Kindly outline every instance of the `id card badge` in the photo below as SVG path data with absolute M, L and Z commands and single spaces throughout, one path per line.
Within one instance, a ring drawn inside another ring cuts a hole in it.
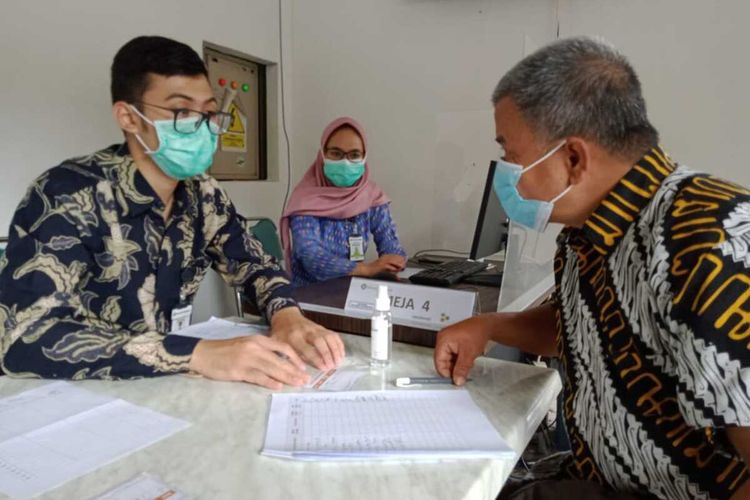
M 353 235 L 348 237 L 349 247 L 350 260 L 356 262 L 360 261 L 364 261 L 365 257 L 364 252 L 364 240 L 363 236 L 359 235 Z
M 183 307 L 173 308 L 171 315 L 171 332 L 174 333 L 190 326 L 193 306 L 189 304 Z

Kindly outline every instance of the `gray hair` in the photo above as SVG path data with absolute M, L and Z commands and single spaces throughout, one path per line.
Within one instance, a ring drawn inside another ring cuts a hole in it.
M 595 142 L 609 152 L 623 158 L 637 158 L 659 143 L 658 133 L 649 121 L 639 79 L 626 58 L 606 42 L 585 37 L 576 37 L 556 41 L 527 56 L 504 75 L 493 92 L 492 101 L 494 105 L 505 97 L 511 98 L 538 139 L 552 142 L 571 136 L 578 136 Z

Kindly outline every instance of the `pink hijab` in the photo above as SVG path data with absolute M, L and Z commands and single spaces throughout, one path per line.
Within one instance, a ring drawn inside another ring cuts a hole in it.
M 323 171 L 323 157 L 321 153 L 332 134 L 343 126 L 351 126 L 361 137 L 366 153 L 368 152 L 367 141 L 363 128 L 357 121 L 349 117 L 340 117 L 329 124 L 324 130 L 316 158 L 292 193 L 280 221 L 280 235 L 288 272 L 291 272 L 291 254 L 292 244 L 288 218 L 297 215 L 307 215 L 337 219 L 347 219 L 363 213 L 373 207 L 387 204 L 390 200 L 385 194 L 369 177 L 369 167 L 365 163 L 365 171 L 361 179 L 352 187 L 338 187 L 329 182 Z

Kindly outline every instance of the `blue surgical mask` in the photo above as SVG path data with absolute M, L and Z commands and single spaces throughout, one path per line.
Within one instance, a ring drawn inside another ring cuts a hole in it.
M 201 126 L 192 134 L 182 134 L 175 130 L 173 120 L 157 120 L 153 121 L 144 116 L 139 110 L 131 106 L 134 112 L 155 128 L 160 146 L 155 150 L 150 149 L 138 134 L 134 134 L 136 138 L 148 154 L 166 175 L 178 180 L 184 180 L 205 173 L 211 165 L 217 146 L 217 136 L 210 132 L 208 127 Z M 199 117 L 180 120 L 194 122 L 202 118 Z
M 546 229 L 555 203 L 570 191 L 572 185 L 550 201 L 531 200 L 523 198 L 519 192 L 517 186 L 521 176 L 550 157 L 564 145 L 566 141 L 563 141 L 539 159 L 526 167 L 500 159 L 496 161 L 496 169 L 493 181 L 493 188 L 499 200 L 511 221 L 531 229 L 541 232 Z
M 338 187 L 351 187 L 363 176 L 365 169 L 365 160 L 353 162 L 346 159 L 338 160 L 324 159 L 323 172 L 327 179 L 334 185 Z

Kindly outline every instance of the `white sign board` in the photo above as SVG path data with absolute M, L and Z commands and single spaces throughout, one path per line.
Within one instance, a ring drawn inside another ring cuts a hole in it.
M 352 278 L 345 305 L 345 310 L 348 315 L 358 317 L 369 316 L 373 313 L 379 285 L 387 285 L 391 302 L 391 311 L 394 323 L 402 325 L 436 331 L 472 316 L 475 310 L 477 297 L 475 291 L 460 290 L 422 286 L 402 283 L 356 278 Z

